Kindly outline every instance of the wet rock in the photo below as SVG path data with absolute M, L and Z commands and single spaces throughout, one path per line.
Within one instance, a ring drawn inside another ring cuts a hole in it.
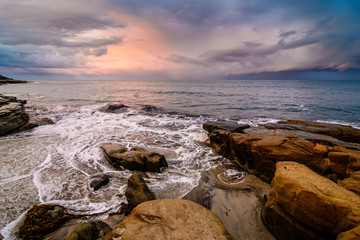
M 126 189 L 125 195 L 129 204 L 131 207 L 135 207 L 140 204 L 146 201 L 156 200 L 155 199 L 155 197 L 146 184 L 143 178 L 140 173 L 136 172 L 138 173 L 133 173 L 129 179 L 128 180 L 127 191 Z
M 65 240 L 92 240 L 97 239 L 104 236 L 112 230 L 107 224 L 101 221 L 97 221 L 93 222 L 83 223 L 78 224 L 70 234 L 63 239 Z
M 271 185 L 271 191 L 263 212 L 263 217 L 268 227 L 274 234 L 277 239 L 334 239 L 341 233 L 357 227 L 360 223 L 360 197 L 354 193 L 343 188 L 328 179 L 317 174 L 304 165 L 293 162 L 278 162 L 276 172 Z
M 147 172 L 145 171 L 152 172 L 160 172 L 163 168 L 168 166 L 167 162 L 164 156 L 161 154 L 153 152 L 147 152 L 146 150 L 137 147 L 133 148 L 129 151 L 123 146 L 119 144 L 105 144 L 101 146 L 104 151 L 108 161 L 113 166 L 118 169 L 125 168 L 133 171 L 135 170 L 142 171 Z
M 236 162 L 242 167 L 246 168 L 249 172 L 256 175 L 266 182 L 270 182 L 274 174 L 276 162 L 283 161 L 295 161 L 303 164 L 322 175 L 332 176 L 333 179 L 342 179 L 345 177 L 349 177 L 352 172 L 360 170 L 360 145 L 356 143 L 348 143 L 329 136 L 295 130 L 269 129 L 259 127 L 255 128 L 244 129 L 244 133 L 237 133 L 227 130 L 213 130 L 209 135 L 209 139 L 205 141 L 205 144 L 213 148 L 215 152 L 227 158 Z
M 213 213 L 200 205 L 190 201 L 178 199 L 164 199 L 162 200 L 147 201 L 139 205 L 131 212 L 131 216 L 125 220 L 112 230 L 111 232 L 101 239 L 103 240 L 118 239 L 128 240 L 129 239 L 156 239 L 160 240 L 164 239 L 192 239 L 205 240 L 212 239 L 217 240 L 224 239 L 233 239 L 217 216 Z
M 296 120 L 287 120 L 285 121 L 280 121 L 275 124 L 269 124 L 263 125 L 267 128 L 276 129 L 297 130 L 307 132 L 319 134 L 326 135 L 345 141 L 349 142 L 360 143 L 360 129 L 356 129 L 350 126 L 337 124 L 320 123 L 316 122 Z
M 183 198 L 193 201 L 205 207 L 215 213 L 220 219 L 228 231 L 235 239 L 258 240 L 276 240 L 263 223 L 260 216 L 261 210 L 265 203 L 264 196 L 269 194 L 270 189 L 270 185 L 262 181 L 253 175 L 247 174 L 244 176 L 235 174 L 227 175 L 228 171 L 241 173 L 242 171 L 235 170 L 235 164 L 220 165 L 217 168 L 202 172 L 199 184 Z
M 109 175 L 105 174 L 96 174 L 98 175 L 91 176 L 89 183 L 89 187 L 95 191 L 96 191 L 101 188 L 101 187 L 106 185 L 110 182 L 110 178 Z
M 159 108 L 155 107 L 157 106 L 147 105 L 143 105 L 141 109 L 143 111 L 147 113 L 154 114 L 158 112 L 159 112 Z
M 316 144 L 295 134 L 291 134 L 287 132 L 279 130 L 274 131 L 265 129 L 251 129 L 243 134 L 222 130 L 215 130 L 210 134 L 208 144 L 211 147 L 219 154 L 238 163 L 241 166 L 246 168 L 249 172 L 254 174 L 266 182 L 270 182 L 275 171 L 276 162 L 281 161 L 294 161 L 305 164 L 318 172 L 325 173 L 329 167 L 329 162 L 325 153 L 316 149 Z
M 123 104 L 109 104 L 105 106 L 100 108 L 99 111 L 105 112 L 108 113 L 121 113 L 126 111 L 129 106 L 127 106 Z
M 8 134 L 14 132 L 18 130 L 29 122 L 29 116 L 25 111 L 24 103 L 25 105 L 26 101 L 17 100 L 15 97 L 8 97 L 1 95 L 0 96 L 0 136 Z
M 70 219 L 75 218 L 75 216 L 68 214 L 64 208 L 60 206 L 51 204 L 45 205 L 36 205 L 31 208 L 26 214 L 24 221 L 20 227 L 19 232 L 19 238 L 29 240 L 41 239 L 47 234 L 53 232 L 59 228 Z
M 250 128 L 250 125 L 246 124 L 238 124 L 237 122 L 231 121 L 211 121 L 203 124 L 203 128 L 211 134 L 214 130 L 226 130 L 234 132 L 242 133 L 244 129 Z

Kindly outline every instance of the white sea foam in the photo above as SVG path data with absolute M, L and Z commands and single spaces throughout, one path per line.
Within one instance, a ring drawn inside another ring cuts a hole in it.
M 52 114 L 61 115 L 57 120 L 55 125 L 41 126 L 29 132 L 19 134 L 17 138 L 10 140 L 15 143 L 22 138 L 26 147 L 15 150 L 14 156 L 27 156 L 31 151 L 31 156 L 41 156 L 32 164 L 22 163 L 21 169 L 27 169 L 23 175 L 13 175 L 1 181 L 5 183 L 26 177 L 32 177 L 32 181 L 38 192 L 38 198 L 41 203 L 50 203 L 62 205 L 75 214 L 96 214 L 113 212 L 118 210 L 120 203 L 126 201 L 124 191 L 128 178 L 131 174 L 130 170 L 117 171 L 106 161 L 100 148 L 102 143 L 119 143 L 129 148 L 137 146 L 164 154 L 170 166 L 161 173 L 148 173 L 146 180 L 149 186 L 158 198 L 180 198 L 197 185 L 201 171 L 214 167 L 216 163 L 211 150 L 201 143 L 208 137 L 202 127 L 203 118 L 194 118 L 163 114 L 155 115 L 145 115 L 134 109 L 130 109 L 126 112 L 117 114 L 101 112 L 97 110 L 102 105 L 68 106 L 58 106 L 50 109 L 44 103 L 42 115 L 52 117 Z M 87 188 L 90 176 L 104 172 L 110 176 L 110 183 L 96 191 Z M 17 225 L 9 224 L 3 230 L 8 232 Z M 4 219 L 2 224 L 6 224 L 9 219 Z M 27 194 L 25 189 L 19 194 Z

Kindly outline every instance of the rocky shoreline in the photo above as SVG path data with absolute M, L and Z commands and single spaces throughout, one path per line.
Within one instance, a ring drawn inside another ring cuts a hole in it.
M 8 78 L 4 76 L 0 75 L 0 85 L 7 84 L 15 84 L 24 83 L 28 83 L 28 81 L 22 80 L 17 80 L 10 78 Z
M 209 137 L 205 144 L 212 148 L 214 152 L 232 161 L 224 163 L 216 168 L 203 172 L 198 185 L 181 199 L 157 199 L 147 185 L 147 171 L 160 173 L 169 166 L 164 156 L 155 152 L 149 152 L 142 148 L 134 147 L 129 150 L 122 145 L 110 143 L 99 146 L 110 165 L 117 170 L 129 169 L 135 173 L 128 179 L 126 195 L 129 204 L 123 204 L 118 212 L 105 219 L 99 220 L 99 216 L 77 216 L 69 214 L 64 207 L 55 205 L 37 205 L 28 211 L 17 235 L 23 239 L 119 239 L 133 239 L 135 235 L 139 239 L 261 239 L 266 240 L 281 239 L 360 239 L 360 130 L 349 126 L 294 120 L 288 120 L 256 127 L 225 121 L 203 123 L 203 128 L 207 131 Z M 26 101 L 0 95 L 0 136 L 28 129 L 44 123 L 51 123 L 50 119 L 40 119 L 25 110 Z M 90 178 L 89 189 L 96 191 L 109 183 L 109 175 L 99 174 Z M 244 170 L 246 174 L 233 177 L 223 174 L 228 171 L 241 172 L 237 170 Z
M 278 239 L 359 239 L 360 211 L 360 130 L 349 126 L 294 120 L 288 120 L 253 128 L 241 126 L 241 130 L 235 125 L 233 130 L 228 130 L 228 122 L 223 129 L 221 122 L 204 124 L 204 128 L 209 131 L 209 139 L 205 142 L 219 154 L 232 160 L 252 174 L 271 184 L 271 189 L 262 212 L 262 217 L 268 228 L 274 235 Z

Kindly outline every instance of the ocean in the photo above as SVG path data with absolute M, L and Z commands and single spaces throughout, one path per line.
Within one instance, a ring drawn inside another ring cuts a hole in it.
M 1 234 L 7 239 L 14 239 L 17 227 L 27 209 L 37 203 L 53 203 L 62 205 L 75 214 L 100 214 L 104 217 L 118 210 L 120 203 L 126 200 L 124 195 L 127 179 L 131 175 L 131 171 L 116 171 L 106 161 L 100 148 L 103 143 L 120 143 L 129 148 L 137 146 L 164 154 L 170 166 L 161 173 L 147 173 L 146 182 L 157 198 L 181 198 L 197 185 L 201 172 L 213 168 L 227 160 L 215 155 L 203 142 L 208 136 L 202 128 L 202 123 L 214 120 L 231 120 L 256 126 L 260 124 L 287 119 L 296 119 L 346 124 L 360 129 L 360 81 L 326 81 L 272 80 L 232 81 L 228 80 L 208 81 L 135 81 L 66 80 L 62 81 L 34 81 L 27 84 L 0 85 L 0 93 L 28 100 L 28 111 L 37 116 L 51 118 L 55 125 L 44 125 L 28 131 L 0 137 L 0 224 Z M 97 191 L 91 190 L 88 186 L 89 179 L 100 172 L 110 175 L 110 183 Z M 109 104 L 123 104 L 129 107 L 117 113 L 108 113 L 99 110 Z M 240 181 L 245 174 L 235 168 L 226 172 L 231 178 Z

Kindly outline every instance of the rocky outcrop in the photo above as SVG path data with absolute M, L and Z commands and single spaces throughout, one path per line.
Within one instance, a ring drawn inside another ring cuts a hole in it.
M 360 224 L 360 196 L 340 186 L 328 179 L 317 174 L 304 165 L 294 162 L 278 162 L 276 172 L 272 181 L 270 194 L 263 212 L 263 217 L 268 227 L 274 234 L 277 239 L 334 239 L 340 234 L 356 227 Z
M 122 169 L 122 167 L 133 171 L 136 170 L 146 172 L 161 172 L 162 169 L 168 166 L 167 162 L 164 156 L 161 154 L 153 152 L 149 152 L 139 147 L 134 147 L 129 151 L 123 146 L 119 144 L 103 144 L 101 147 L 104 151 L 107 159 L 111 165 L 118 169 Z
M 260 127 L 244 129 L 244 133 L 236 133 L 228 130 L 216 129 L 209 133 L 209 138 L 205 143 L 214 149 L 216 153 L 234 161 L 266 182 L 270 182 L 274 174 L 276 163 L 282 161 L 293 161 L 304 164 L 321 175 L 327 176 L 335 181 L 350 178 L 352 173 L 360 170 L 360 163 L 359 159 L 360 153 L 360 145 L 355 143 L 350 143 L 339 140 L 329 136 L 295 130 L 273 129 Z
M 0 95 L 0 136 L 8 134 L 18 130 L 22 127 L 24 127 L 29 121 L 29 117 L 27 113 L 25 111 L 25 107 L 26 101 L 21 100 L 17 100 L 17 98 Z
M 112 230 L 111 232 L 101 239 L 103 240 L 118 239 L 128 240 L 133 239 L 156 239 L 160 240 L 173 239 L 192 239 L 205 240 L 212 239 L 217 240 L 224 239 L 233 239 L 217 216 L 213 213 L 200 205 L 190 201 L 177 199 L 164 199 L 162 200 L 157 200 L 144 202 L 133 209 L 130 217 L 125 220 Z
M 128 203 L 132 208 L 135 207 L 140 204 L 147 201 L 155 200 L 155 197 L 146 184 L 144 180 L 139 172 L 132 174 L 128 181 L 127 189 L 125 193 Z
M 0 85 L 5 84 L 16 84 L 23 83 L 27 83 L 27 81 L 21 80 L 15 80 L 11 78 L 8 78 L 4 76 L 0 75 Z
M 46 205 L 36 205 L 31 208 L 26 214 L 24 221 L 20 227 L 19 232 L 19 236 L 21 239 L 28 240 L 42 239 L 45 235 L 55 231 L 56 230 L 61 227 L 64 223 L 73 218 L 76 217 L 67 213 L 66 209 L 60 206 L 51 204 Z
M 280 121 L 275 124 L 266 124 L 265 127 L 272 129 L 277 129 L 296 130 L 313 133 L 331 136 L 332 137 L 348 142 L 360 143 L 360 129 L 356 129 L 350 126 L 337 124 L 332 124 L 315 122 L 298 120 L 288 120 L 284 121 Z

